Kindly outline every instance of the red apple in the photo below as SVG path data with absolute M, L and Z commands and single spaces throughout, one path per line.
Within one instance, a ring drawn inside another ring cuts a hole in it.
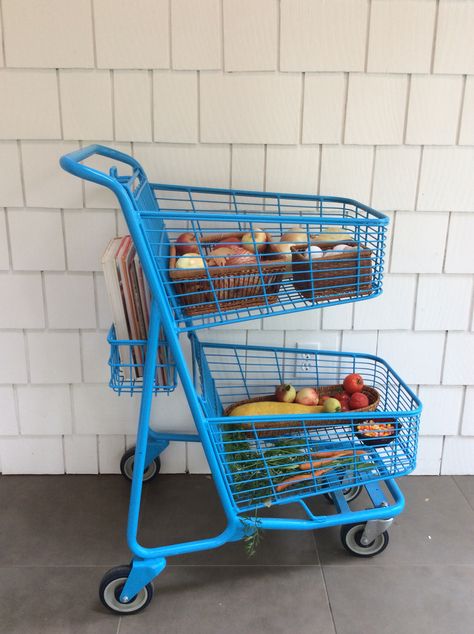
M 361 375 L 356 373 L 352 373 L 354 374 L 347 375 L 344 380 L 343 384 L 344 390 L 350 394 L 353 394 L 357 392 L 361 392 L 362 388 L 364 387 L 364 383 L 363 379 Z
M 190 253 L 199 253 L 199 249 L 196 242 L 196 236 L 192 233 L 182 233 L 176 240 L 175 244 L 176 254 L 180 256 Z
M 355 392 L 351 397 L 349 402 L 349 406 L 351 410 L 366 408 L 369 404 L 369 400 L 367 396 L 361 392 Z
M 349 406 L 349 402 L 351 395 L 346 392 L 341 392 L 335 395 L 335 397 L 340 401 L 341 405 L 347 407 Z

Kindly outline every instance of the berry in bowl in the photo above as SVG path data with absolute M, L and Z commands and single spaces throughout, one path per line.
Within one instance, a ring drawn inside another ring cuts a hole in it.
M 369 446 L 384 446 L 390 444 L 395 438 L 401 426 L 395 418 L 380 418 L 367 420 L 355 425 L 355 431 L 358 438 L 365 444 Z

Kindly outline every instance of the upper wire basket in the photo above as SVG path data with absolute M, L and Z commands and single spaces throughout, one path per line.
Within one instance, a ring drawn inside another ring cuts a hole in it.
M 139 218 L 153 258 L 167 290 L 176 321 L 186 330 L 368 299 L 382 293 L 383 271 L 387 218 L 365 206 L 348 199 L 152 185 L 159 211 L 139 211 Z
M 408 474 L 415 468 L 421 406 L 420 401 L 385 361 L 372 355 L 252 346 L 238 346 L 200 342 L 194 337 L 194 349 L 198 364 L 203 407 L 207 417 L 207 430 L 231 499 L 239 512 L 293 501 L 348 487 Z M 344 377 L 353 372 L 360 373 L 366 384 L 378 392 L 380 398 L 375 412 L 349 412 L 333 414 L 223 416 L 228 406 L 240 401 L 264 395 L 271 399 L 276 384 L 290 383 L 298 389 L 306 386 L 319 387 L 342 384 Z M 359 427 L 369 420 L 392 428 L 391 434 L 384 438 L 368 438 Z

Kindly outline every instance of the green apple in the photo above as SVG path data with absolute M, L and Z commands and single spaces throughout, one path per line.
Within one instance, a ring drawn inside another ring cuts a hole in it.
M 275 396 L 276 400 L 280 402 L 293 403 L 295 400 L 297 394 L 296 390 L 292 385 L 288 384 L 282 384 L 284 385 L 277 386 L 275 392 Z
M 341 405 L 340 401 L 335 398 L 330 397 L 325 400 L 323 406 L 323 412 L 328 413 L 333 413 L 340 412 L 341 410 Z

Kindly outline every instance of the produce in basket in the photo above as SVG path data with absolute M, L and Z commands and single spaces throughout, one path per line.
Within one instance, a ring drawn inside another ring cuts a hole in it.
M 362 376 L 356 373 L 351 374 L 346 376 L 343 382 L 343 386 L 346 392 L 350 394 L 353 394 L 357 392 L 361 392 L 364 386 L 364 382 Z
M 341 404 L 337 399 L 333 397 L 330 397 L 325 399 L 323 407 L 323 412 L 328 413 L 333 413 L 340 412 L 341 410 Z
M 319 401 L 319 395 L 317 391 L 313 388 L 309 387 L 305 387 L 298 391 L 296 395 L 295 402 L 305 405 L 318 405 Z
M 205 265 L 204 260 L 199 256 L 192 253 L 187 253 L 181 256 L 176 262 L 176 269 L 204 269 Z
M 276 387 L 275 392 L 275 397 L 277 401 L 281 402 L 290 403 L 294 402 L 297 394 L 296 390 L 292 385 L 288 384 L 283 384 Z
M 180 256 L 191 253 L 199 254 L 199 249 L 197 244 L 195 235 L 192 233 L 182 233 L 177 239 L 175 244 L 176 254 Z
M 222 246 L 214 249 L 210 252 L 208 262 L 210 266 L 241 266 L 253 264 L 256 264 L 256 257 L 247 250 L 235 244 L 226 247 Z
M 369 403 L 368 397 L 364 394 L 360 392 L 355 392 L 351 397 L 349 403 L 349 407 L 351 410 L 360 409 L 367 407 Z
M 303 257 L 308 260 L 312 259 L 311 260 L 319 258 L 324 256 L 327 251 L 323 251 L 321 248 L 316 245 L 312 245 L 303 253 Z
M 323 407 L 318 405 L 314 406 L 309 406 L 296 403 L 261 400 L 238 405 L 232 409 L 228 416 L 268 416 L 277 415 L 312 414 L 323 412 Z
M 269 240 L 268 236 L 266 232 L 259 228 L 256 228 L 250 232 L 245 233 L 242 237 L 241 242 L 241 246 L 252 253 L 260 252 L 259 253 L 264 251 Z
M 392 424 L 378 424 L 373 420 L 371 420 L 366 423 L 361 425 L 357 425 L 357 430 L 367 437 L 372 438 L 385 437 L 393 435 L 395 428 Z
M 382 418 L 380 419 L 373 419 L 367 420 L 356 426 L 356 435 L 365 445 L 382 447 L 388 445 L 397 438 L 398 433 L 402 426 L 401 421 L 393 418 Z
M 279 257 L 284 258 L 289 262 L 291 262 L 292 256 L 291 248 L 297 245 L 308 244 L 309 240 L 307 233 L 297 229 L 294 229 L 283 234 L 282 235 L 279 243 L 272 243 L 270 246 L 270 250 L 274 253 L 279 255 Z
M 326 226 L 321 233 L 312 236 L 312 239 L 317 242 L 339 242 L 345 240 L 352 240 L 352 233 L 340 226 Z

